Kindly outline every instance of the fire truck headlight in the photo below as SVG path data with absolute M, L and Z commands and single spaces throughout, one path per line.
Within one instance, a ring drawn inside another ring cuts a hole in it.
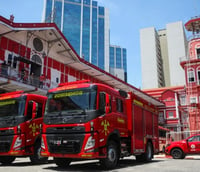
M 22 144 L 22 139 L 19 138 L 21 137 L 17 137 L 17 139 L 16 140 L 13 148 L 15 149 L 19 149 L 19 148 Z
M 95 145 L 95 139 L 91 136 L 90 136 L 87 141 L 85 148 L 85 150 L 93 148 Z

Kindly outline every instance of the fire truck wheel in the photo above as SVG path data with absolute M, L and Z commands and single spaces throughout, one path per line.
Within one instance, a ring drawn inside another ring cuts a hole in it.
M 112 141 L 109 141 L 107 147 L 107 157 L 103 159 L 100 160 L 101 165 L 102 167 L 107 169 L 111 169 L 115 168 L 118 162 L 119 158 L 119 151 L 118 151 L 116 142 Z
M 148 142 L 146 147 L 145 160 L 147 162 L 151 161 L 153 156 L 153 151 L 151 142 Z
M 41 144 L 38 142 L 37 142 L 34 148 L 34 154 L 30 156 L 31 163 L 34 164 L 39 164 L 46 163 L 48 161 L 48 157 L 42 157 L 40 153 L 41 149 Z
M 11 156 L 1 156 L 0 159 L 0 163 L 2 163 L 4 165 L 8 165 L 12 163 L 15 159 L 17 157 Z
M 60 167 L 65 168 L 63 167 L 68 167 L 71 162 L 71 159 L 67 158 L 55 158 L 54 156 L 54 161 L 57 166 Z
M 172 148 L 171 155 L 173 158 L 174 159 L 184 159 L 185 156 L 183 152 L 180 148 L 174 148 L 173 150 Z
M 146 152 L 140 155 L 136 155 L 136 161 L 139 162 L 150 162 L 152 159 L 153 155 L 153 151 L 151 142 L 148 142 L 146 146 Z

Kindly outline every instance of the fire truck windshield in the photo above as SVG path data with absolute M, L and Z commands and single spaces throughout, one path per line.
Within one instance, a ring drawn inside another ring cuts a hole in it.
M 59 113 L 63 115 L 68 115 L 68 112 L 77 112 L 81 115 L 80 111 L 84 111 L 95 110 L 96 108 L 96 90 L 94 90 L 90 88 L 81 88 L 83 89 L 67 90 L 57 92 L 49 93 L 48 95 L 48 99 L 46 108 L 45 115 L 50 115 L 56 113 L 54 112 Z
M 23 116 L 24 108 L 25 104 L 25 100 L 21 98 L 13 98 L 15 99 L 10 99 L 0 100 L 0 118 L 4 117 L 13 116 Z
M 12 126 L 17 125 L 18 122 L 21 121 L 21 117 L 22 119 L 24 115 L 25 103 L 26 100 L 25 97 L 17 97 L 19 98 L 4 99 L 0 100 L 0 126 Z M 19 119 L 20 117 L 20 121 Z

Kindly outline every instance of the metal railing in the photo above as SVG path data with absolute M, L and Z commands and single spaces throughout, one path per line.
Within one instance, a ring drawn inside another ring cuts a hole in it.
M 42 80 L 41 81 L 40 76 L 37 76 L 31 75 L 26 71 L 21 71 L 19 72 L 14 68 L 7 66 L 0 65 L 0 77 L 7 78 L 7 79 L 15 81 L 26 84 L 39 88 L 47 90 L 47 89 L 51 88 L 51 85 L 57 85 L 57 84 L 50 81 L 51 80 L 46 78 Z

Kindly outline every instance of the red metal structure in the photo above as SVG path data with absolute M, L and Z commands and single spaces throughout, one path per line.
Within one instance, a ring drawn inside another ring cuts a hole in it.
M 123 91 L 114 89 L 104 84 L 96 83 L 91 83 L 87 81 L 78 81 L 76 82 L 62 84 L 58 87 L 48 91 L 48 99 L 44 119 L 42 139 L 43 140 L 42 145 L 41 155 L 48 157 L 50 156 L 54 158 L 56 164 L 63 167 L 69 165 L 71 161 L 78 159 L 99 159 L 102 166 L 108 169 L 114 168 L 117 164 L 119 159 L 126 156 L 135 155 L 137 160 L 142 161 L 150 161 L 153 157 L 153 155 L 159 151 L 158 132 L 158 111 L 156 105 L 138 96 L 131 92 L 128 93 Z
M 13 162 L 16 157 L 20 157 L 29 156 L 32 163 L 40 163 L 45 162 L 48 158 L 41 157 L 39 153 L 40 151 L 41 140 L 41 136 L 40 131 L 44 113 L 46 100 L 47 98 L 43 96 L 33 94 L 25 93 L 22 91 L 13 92 L 2 94 L 0 94 L 0 153 L 0 162 L 3 164 L 9 164 Z

